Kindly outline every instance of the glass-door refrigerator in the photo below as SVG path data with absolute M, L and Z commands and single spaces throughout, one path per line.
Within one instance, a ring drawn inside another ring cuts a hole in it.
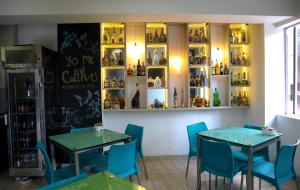
M 45 125 L 45 119 L 44 78 L 44 68 L 46 60 L 45 59 L 55 59 L 50 57 L 54 54 L 44 55 L 53 51 L 39 46 L 30 45 L 26 46 L 21 46 L 1 47 L 1 58 L 5 69 L 6 77 L 6 83 L 8 106 L 8 135 L 9 165 L 9 176 L 43 176 L 43 157 L 36 147 L 37 141 L 41 140 L 45 143 L 46 142 Z

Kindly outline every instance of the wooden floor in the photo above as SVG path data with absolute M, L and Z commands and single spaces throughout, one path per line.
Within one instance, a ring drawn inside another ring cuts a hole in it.
M 148 180 L 145 179 L 144 172 L 140 166 L 142 173 L 140 176 L 141 185 L 145 187 L 149 190 L 196 190 L 196 160 L 194 159 L 191 160 L 189 174 L 187 178 L 185 178 L 185 172 L 187 160 L 185 157 L 152 157 L 150 158 L 146 158 L 145 160 L 149 178 Z M 31 183 L 24 185 L 21 184 L 13 178 L 8 176 L 7 172 L 3 172 L 5 173 L 0 174 L 0 190 L 33 190 L 37 187 L 41 186 L 46 182 L 42 179 L 34 179 Z M 202 179 L 202 186 L 204 190 L 208 190 L 208 174 L 204 172 Z M 294 190 L 297 188 L 292 180 L 283 186 L 282 190 Z M 238 190 L 240 187 L 240 174 L 235 177 L 233 188 L 234 190 Z M 262 182 L 262 189 L 267 190 L 276 189 L 264 181 Z M 218 183 L 218 189 L 224 189 L 223 183 L 223 179 L 219 178 Z M 255 190 L 259 189 L 258 188 L 258 179 L 255 179 Z M 212 177 L 212 189 L 214 189 L 214 182 L 215 177 Z M 133 180 L 137 183 L 137 178 L 133 176 Z M 247 190 L 246 189 L 245 184 L 243 189 Z

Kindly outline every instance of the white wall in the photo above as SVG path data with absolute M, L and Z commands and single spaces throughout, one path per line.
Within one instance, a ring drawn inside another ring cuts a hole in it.
M 279 16 L 293 16 L 298 12 L 299 8 L 296 0 L 237 0 L 228 0 L 224 1 L 216 0 L 172 0 L 171 4 L 169 0 L 112 0 L 91 0 L 87 1 L 77 0 L 54 0 L 50 1 L 46 0 L 28 0 L 24 1 L 14 0 L 1 0 L 0 15 L 57 15 L 80 14 L 119 13 L 174 13 L 179 14 L 179 13 L 202 14 L 218 14 L 241 15 L 256 15 Z

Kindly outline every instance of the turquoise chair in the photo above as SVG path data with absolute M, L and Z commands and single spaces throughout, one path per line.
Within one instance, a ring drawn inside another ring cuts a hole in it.
M 201 138 L 200 139 L 200 144 L 201 166 L 201 170 L 204 171 L 208 172 L 217 176 L 221 176 L 228 179 L 230 183 L 230 189 L 232 189 L 232 185 L 234 176 L 241 171 L 245 166 L 246 168 L 246 164 L 234 160 L 233 154 L 229 143 L 225 142 L 219 142 L 208 140 Z M 209 180 L 209 190 L 211 185 L 210 177 Z M 198 186 L 199 188 L 201 184 L 201 180 L 200 179 L 199 182 Z
M 253 155 L 253 163 L 257 162 L 262 160 L 269 161 L 269 149 L 270 148 L 266 147 L 262 149 L 254 152 Z M 233 152 L 234 158 L 242 162 L 248 163 L 248 154 L 247 149 L 242 148 L 240 151 L 235 151 Z M 245 128 L 257 130 L 262 130 L 262 127 L 254 125 L 248 124 L 247 124 L 243 127 Z
M 79 154 L 79 160 L 80 168 L 83 169 L 88 166 L 97 165 L 98 161 L 101 159 L 101 155 L 99 151 L 100 150 L 93 149 L 95 150 L 92 150 Z M 70 132 L 73 133 L 82 132 L 90 130 L 94 130 L 94 128 L 92 127 L 87 127 L 85 128 L 72 128 Z M 72 159 L 73 161 L 73 158 Z
M 53 183 L 52 184 L 37 188 L 36 190 L 55 190 L 60 187 L 63 187 L 64 186 L 72 183 L 85 178 L 89 176 L 88 175 L 84 173 L 85 174 L 78 175 L 80 176 L 75 176 L 61 181 Z
M 140 184 L 139 178 L 138 175 L 139 171 L 138 166 L 136 163 L 136 154 L 137 140 L 134 140 L 130 142 L 125 144 L 117 145 L 112 145 L 107 154 L 107 162 L 106 167 L 103 167 L 103 165 L 97 165 L 96 167 L 92 167 L 91 170 L 94 173 L 106 171 L 108 171 L 118 176 L 123 178 L 128 177 L 132 178 L 130 177 L 134 174 L 136 175 L 139 183 Z
M 45 162 L 45 171 L 44 178 L 47 180 L 48 184 L 52 184 L 53 183 L 58 182 L 71 177 L 76 176 L 75 167 L 72 165 L 71 165 L 57 169 L 58 170 L 53 170 L 51 161 L 50 160 L 47 154 L 44 144 L 40 141 L 38 141 L 37 144 L 37 148 L 40 150 L 43 155 Z M 84 174 L 84 171 L 82 171 L 80 172 Z
M 253 176 L 255 176 L 259 178 L 259 190 L 261 189 L 261 179 L 262 179 L 270 183 L 276 187 L 276 190 L 280 190 L 280 187 L 285 183 L 291 179 L 294 179 L 298 190 L 299 190 L 299 186 L 297 182 L 296 181 L 296 175 L 294 167 L 294 160 L 296 149 L 299 144 L 299 139 L 296 144 L 290 145 L 286 145 L 282 146 L 276 159 L 275 164 L 272 163 L 264 160 L 258 162 L 253 165 L 253 171 L 252 169 Z M 247 172 L 247 168 L 244 168 L 242 174 L 243 174 L 241 180 L 241 190 L 243 185 L 243 180 L 244 174 L 248 173 Z
M 143 131 L 143 127 L 141 126 L 130 124 L 128 124 L 125 130 L 125 134 L 129 135 L 135 139 L 137 140 L 137 147 L 136 149 L 137 159 L 141 159 L 143 164 L 146 179 L 148 179 L 148 176 L 146 166 L 144 160 L 143 152 L 142 149 Z
M 193 124 L 187 126 L 187 130 L 189 142 L 189 152 L 187 165 L 186 169 L 186 173 L 185 175 L 187 178 L 189 168 L 190 158 L 197 155 L 197 138 L 196 134 L 203 131 L 207 131 L 208 129 L 205 123 L 206 122 L 202 122 Z

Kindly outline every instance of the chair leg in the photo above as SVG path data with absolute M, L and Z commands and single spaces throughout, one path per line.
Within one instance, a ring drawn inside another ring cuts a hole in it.
M 215 189 L 217 189 L 217 184 L 218 176 L 216 174 L 215 179 Z
M 200 172 L 199 177 L 197 186 L 197 190 L 201 190 L 201 174 Z
M 211 174 L 209 172 L 209 190 L 211 190 Z
M 132 176 L 130 174 L 129 178 L 129 181 L 132 182 Z
M 138 174 L 136 174 L 137 180 L 138 180 L 138 184 L 141 185 Z
M 298 183 L 296 179 L 294 179 L 294 181 L 296 185 L 297 190 L 300 190 L 300 188 Z
M 190 160 L 190 156 L 188 156 L 188 160 L 187 164 L 185 177 L 187 177 L 188 173 Z
M 230 190 L 232 190 L 232 182 L 230 182 Z
M 147 178 L 148 180 L 148 175 L 145 163 L 143 158 L 141 159 L 142 161 L 145 173 L 146 180 Z
M 243 188 L 244 175 L 242 173 L 241 176 L 241 181 L 240 190 L 244 189 Z
M 261 179 L 259 177 L 259 190 L 261 190 Z

